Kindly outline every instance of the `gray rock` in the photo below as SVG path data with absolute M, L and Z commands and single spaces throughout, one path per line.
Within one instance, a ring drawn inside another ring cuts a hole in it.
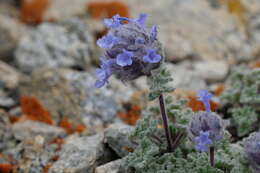
M 0 109 L 0 152 L 6 151 L 9 148 L 11 148 L 15 146 L 15 140 L 14 140 L 12 131 L 10 129 L 11 123 L 9 122 L 9 118 L 7 113 L 4 110 Z
M 1 13 L 0 16 L 0 46 L 0 59 L 9 60 L 12 55 L 15 48 L 18 42 L 21 38 L 21 37 L 27 33 L 26 28 L 23 24 L 22 24 L 16 19 L 10 16 Z M 6 11 L 6 7 L 8 9 L 7 11 L 9 12 L 13 10 L 9 8 L 9 7 L 4 6 Z M 4 8 L 4 7 L 0 6 L 0 10 L 2 11 L 1 9 Z
M 85 69 L 91 60 L 92 50 L 92 44 L 93 44 L 90 33 L 88 32 L 88 28 L 84 22 L 76 18 L 68 19 L 58 23 L 44 23 L 40 25 L 27 36 L 23 37 L 19 43 L 18 47 L 15 53 L 15 59 L 18 66 L 22 71 L 28 73 L 43 66 L 52 67 L 54 68 L 59 67 L 75 67 Z
M 0 62 L 0 81 L 3 82 L 3 83 L 5 87 L 10 89 L 17 88 L 21 77 L 25 77 L 23 75 L 19 73 L 16 69 L 5 63 L 1 61 Z
M 192 62 L 186 61 L 183 62 L 176 65 L 170 64 L 166 64 L 167 69 L 170 71 L 174 80 L 171 85 L 172 86 L 176 88 L 181 88 L 185 90 L 197 91 L 198 90 L 206 87 L 206 85 L 205 80 L 204 80 L 199 72 L 195 70 L 194 69 Z
M 0 90 L 0 107 L 6 108 L 10 108 L 14 106 L 15 106 L 16 102 L 15 100 L 2 94 Z
M 53 18 L 59 20 L 61 20 L 65 18 L 69 18 L 73 16 L 81 16 L 85 14 L 86 12 L 86 3 L 91 0 L 74 0 L 72 4 L 70 0 L 53 0 L 49 2 L 49 6 L 44 15 L 44 18 L 47 19 Z
M 126 156 L 129 152 L 129 149 L 133 149 L 136 147 L 128 138 L 130 134 L 133 129 L 133 127 L 125 125 L 126 124 L 117 123 L 119 124 L 114 124 L 105 130 L 105 141 L 111 148 L 111 149 L 115 151 L 118 156 L 122 157 Z
M 101 89 L 97 89 L 94 87 L 95 79 L 91 73 L 85 72 L 79 72 L 71 70 L 65 69 L 50 69 L 46 68 L 34 72 L 29 80 L 25 80 L 21 82 L 20 87 L 20 93 L 23 95 L 33 96 L 37 97 L 44 106 L 52 113 L 53 119 L 57 122 L 62 118 L 66 117 L 73 122 L 77 124 L 84 121 L 89 129 L 97 129 L 91 127 L 99 126 L 101 121 L 103 127 L 113 122 L 116 117 L 117 112 L 120 108 L 119 103 L 116 101 L 114 96 L 117 95 L 116 99 L 124 94 L 117 93 L 115 89 L 107 87 Z
M 208 81 L 213 82 L 219 81 L 223 81 L 227 74 L 229 70 L 229 66 L 228 66 L 227 62 L 223 61 L 201 61 L 199 62 L 195 62 L 194 65 L 194 70 L 198 72 L 202 78 Z
M 101 134 L 96 134 L 98 135 L 87 137 L 77 137 L 71 138 L 68 140 L 66 142 L 62 147 L 59 160 L 53 164 L 49 171 L 51 173 L 59 173 L 63 172 L 70 173 L 94 173 L 95 169 L 95 167 L 112 159 L 110 155 L 110 151 L 106 149 L 104 144 L 103 141 L 104 136 Z
M 110 162 L 104 165 L 100 166 L 96 168 L 95 173 L 125 173 L 127 172 L 122 172 L 122 168 L 124 165 L 125 160 L 123 159 L 118 159 L 118 160 Z
M 43 172 L 44 168 L 45 168 L 53 163 L 52 159 L 58 156 L 56 150 L 57 152 L 58 146 L 55 144 L 47 144 L 43 137 L 39 136 L 35 137 L 30 139 L 25 140 L 18 145 L 14 148 L 12 150 L 6 151 L 5 150 L 6 154 L 11 155 L 16 161 L 17 167 L 13 168 L 16 170 L 14 170 L 15 172 L 32 173 L 36 173 Z
M 27 120 L 23 122 L 18 122 L 12 125 L 12 131 L 16 139 L 21 140 L 32 138 L 37 136 L 40 135 L 49 141 L 50 140 L 60 136 L 65 136 L 65 134 L 64 129 L 60 128 L 61 127 L 54 126 L 39 122 Z

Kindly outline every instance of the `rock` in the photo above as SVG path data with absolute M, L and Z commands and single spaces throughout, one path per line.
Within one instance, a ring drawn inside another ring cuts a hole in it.
M 223 81 L 227 74 L 229 70 L 229 66 L 228 66 L 227 62 L 223 61 L 201 61 L 199 62 L 195 62 L 194 65 L 194 70 L 198 72 L 202 78 L 208 81 L 213 82 L 219 81 Z
M 24 34 L 25 36 L 28 31 L 26 30 L 27 28 L 16 19 L 10 16 L 1 13 L 0 16 L 0 46 L 0 59 L 8 61 L 10 61 L 10 59 L 13 55 L 13 52 L 18 42 Z M 0 8 L 1 12 L 3 7 L 0 6 Z M 9 12 L 13 10 L 11 9 L 7 11 Z M 5 6 L 5 8 L 9 9 L 10 8 Z
M 235 59 L 241 50 L 243 43 L 246 39 L 245 36 L 237 31 L 237 24 L 233 17 L 223 8 L 213 9 L 210 5 L 207 0 L 198 1 L 188 0 L 166 0 L 159 7 L 151 4 L 157 3 L 149 1 L 149 4 L 155 8 L 149 10 L 148 14 L 151 14 L 151 18 L 149 23 L 157 24 L 159 27 L 159 37 L 165 47 L 166 53 L 167 60 L 173 60 L 186 58 L 190 56 L 200 57 L 204 59 Z M 234 39 L 236 44 L 232 44 Z M 148 3 L 143 1 L 143 4 Z M 139 3 L 138 6 L 142 6 Z
M 117 123 L 119 124 L 114 124 L 105 130 L 105 143 L 107 143 L 111 149 L 115 151 L 118 156 L 122 157 L 126 156 L 129 152 L 129 150 L 133 150 L 136 146 L 128 138 L 130 134 L 133 129 L 133 127 L 127 125 L 121 124 Z
M 204 79 L 202 78 L 201 73 L 200 73 L 194 69 L 193 64 L 193 63 L 188 61 L 184 61 L 176 65 L 170 64 L 166 64 L 167 69 L 171 72 L 173 79 L 174 79 L 171 85 L 172 86 L 176 88 L 182 88 L 183 90 L 187 90 L 196 91 L 200 89 L 206 88 L 206 84 Z
M 17 66 L 24 72 L 29 73 L 36 69 L 44 66 L 49 67 L 57 68 L 58 67 L 72 67 L 77 68 L 84 69 L 90 64 L 92 53 L 92 44 L 93 44 L 90 33 L 88 32 L 88 28 L 84 22 L 76 18 L 64 20 L 58 23 L 44 23 L 40 25 L 27 36 L 23 37 L 20 42 L 15 53 L 15 58 Z
M 16 139 L 21 140 L 32 138 L 36 136 L 40 135 L 49 141 L 57 137 L 65 136 L 65 133 L 63 129 L 59 127 L 54 126 L 39 122 L 28 120 L 27 120 L 23 122 L 18 122 L 12 125 L 12 130 Z
M 12 131 L 10 129 L 11 124 L 10 124 L 8 115 L 4 110 L 0 109 L 0 152 L 6 151 L 9 148 L 11 148 L 15 146 L 15 140 L 14 140 Z
M 12 89 L 17 88 L 18 85 L 21 77 L 23 77 L 23 75 L 21 74 L 15 69 L 9 65 L 1 61 L 0 62 L 0 81 L 3 82 L 4 86 L 7 88 Z
M 104 136 L 101 134 L 96 134 L 98 135 L 87 137 L 77 137 L 71 138 L 68 140 L 66 142 L 62 147 L 62 149 L 59 156 L 60 156 L 59 160 L 55 162 L 48 172 L 52 173 L 58 173 L 62 172 L 71 173 L 94 173 L 95 169 L 95 167 L 112 159 L 111 155 L 111 151 L 107 150 L 104 145 L 103 140 Z
M 13 171 L 17 172 L 32 173 L 45 172 L 45 169 L 49 167 L 48 166 L 52 164 L 53 160 L 53 159 L 58 158 L 57 151 L 59 147 L 55 144 L 47 144 L 43 137 L 39 136 L 35 136 L 34 138 L 28 139 L 25 140 L 18 145 L 14 148 L 12 150 L 6 151 L 6 154 L 10 155 L 15 161 L 16 166 Z
M 9 97 L 8 97 L 1 93 L 1 90 L 0 93 L 0 107 L 5 108 L 10 108 L 16 105 L 16 101 L 13 99 Z
M 118 159 L 118 160 L 110 162 L 104 165 L 100 166 L 96 168 L 95 173 L 123 173 L 122 170 L 122 168 L 124 165 L 125 160 L 123 159 Z
M 90 129 L 95 129 L 95 124 L 100 127 L 100 121 L 103 128 L 108 124 L 113 123 L 122 102 L 116 100 L 116 98 L 122 97 L 124 95 L 122 89 L 121 92 L 117 92 L 117 88 L 119 88 L 119 86 L 115 89 L 109 87 L 105 87 L 101 89 L 94 88 L 95 79 L 91 73 L 85 72 L 81 72 L 65 69 L 50 69 L 46 68 L 34 72 L 29 80 L 25 80 L 21 82 L 19 92 L 20 90 L 21 95 L 35 96 L 42 103 L 45 108 L 51 112 L 53 119 L 57 122 L 64 118 L 71 120 L 77 124 L 84 120 L 86 126 Z

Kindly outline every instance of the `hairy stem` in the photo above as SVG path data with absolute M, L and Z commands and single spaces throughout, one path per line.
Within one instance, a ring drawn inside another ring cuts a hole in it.
M 167 141 L 168 147 L 168 151 L 171 152 L 172 152 L 172 143 L 169 127 L 168 122 L 168 118 L 165 107 L 163 95 L 162 94 L 159 96 L 159 100 L 160 106 L 161 114 L 163 122 L 163 124 L 164 128 Z
M 213 168 L 215 166 L 214 155 L 214 147 L 212 147 L 214 146 L 210 147 L 210 154 L 209 152 L 210 159 L 210 163 Z

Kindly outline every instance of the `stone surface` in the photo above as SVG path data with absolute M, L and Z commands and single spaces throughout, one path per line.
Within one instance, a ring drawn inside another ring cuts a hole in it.
M 60 157 L 58 161 L 53 164 L 49 171 L 51 173 L 58 173 L 62 172 L 71 173 L 94 173 L 95 167 L 112 159 L 110 155 L 110 151 L 106 150 L 103 140 L 104 136 L 101 134 L 96 134 L 98 135 L 87 137 L 77 137 L 71 138 L 65 142 L 67 143 L 65 144 L 64 144 L 61 151 L 59 155 Z
M 201 74 L 194 70 L 192 62 L 185 61 L 176 65 L 170 64 L 166 64 L 167 69 L 171 72 L 173 79 L 174 79 L 171 86 L 175 87 L 176 88 L 180 88 L 184 90 L 187 90 L 196 91 L 200 89 L 206 88 L 206 84 L 204 79 L 202 78 Z
M 13 56 L 13 52 L 18 42 L 24 34 L 25 35 L 26 35 L 28 28 L 27 28 L 16 19 L 13 17 L 9 16 L 3 12 L 4 13 L 0 13 L 0 46 L 0 59 L 3 59 L 9 61 L 11 56 Z M 7 13 L 11 13 L 12 9 L 8 8 L 10 7 L 4 6 L 4 7 L 0 5 L 0 11 L 2 12 L 1 8 L 9 12 Z
M 198 72 L 202 78 L 208 81 L 214 82 L 219 81 L 223 81 L 227 74 L 229 70 L 229 66 L 228 66 L 227 62 L 223 61 L 199 61 L 194 63 L 194 70 Z
M 19 81 L 21 77 L 26 77 L 21 74 L 14 68 L 4 62 L 0 61 L 0 80 L 5 86 L 5 87 L 10 89 L 17 88 L 19 83 Z
M 122 157 L 126 156 L 129 152 L 130 149 L 134 149 L 135 147 L 135 145 L 131 142 L 130 141 L 128 137 L 133 129 L 133 127 L 128 126 L 124 124 L 119 123 L 117 124 L 113 124 L 108 128 L 105 131 L 105 143 L 107 143 L 108 144 L 110 148 L 116 152 L 118 156 Z
M 33 121 L 27 120 L 23 122 L 18 122 L 12 125 L 12 131 L 16 139 L 21 140 L 27 139 L 35 137 L 39 135 L 43 137 L 47 140 L 51 140 L 57 137 L 65 136 L 65 133 L 63 129 L 59 127 L 53 126 L 44 123 Z
M 5 153 L 12 156 L 15 161 L 16 165 L 15 169 L 14 167 L 14 172 L 32 173 L 36 173 L 45 172 L 44 170 L 49 166 L 47 165 L 51 165 L 53 161 L 53 159 L 57 158 L 57 154 L 58 146 L 54 144 L 47 144 L 43 137 L 39 136 L 35 136 L 34 138 L 24 140 L 24 141 L 11 150 L 7 151 L 5 151 Z
M 116 87 L 110 86 L 99 89 L 95 88 L 94 85 L 95 79 L 91 73 L 85 72 L 81 72 L 65 69 L 50 69 L 46 68 L 34 72 L 29 80 L 22 81 L 19 87 L 21 95 L 35 96 L 51 113 L 56 122 L 65 117 L 77 123 L 84 121 L 85 125 L 91 129 L 96 130 L 96 127 L 103 128 L 108 124 L 113 123 L 117 113 L 120 109 L 122 102 L 121 100 L 117 100 L 117 98 L 124 98 L 124 89 L 117 89 L 121 87 L 116 85 Z M 120 85 L 124 86 L 121 82 Z
M 76 18 L 64 20 L 58 23 L 44 23 L 40 25 L 27 36 L 23 37 L 19 43 L 18 47 L 15 53 L 15 58 L 17 66 L 24 72 L 30 73 L 34 70 L 44 66 L 56 68 L 57 67 L 72 67 L 84 69 L 90 63 L 92 54 L 92 45 L 93 43 L 88 28 L 84 22 Z
M 113 161 L 106 164 L 98 167 L 96 168 L 95 173 L 124 173 L 121 170 L 122 165 L 123 167 L 124 161 L 123 159 L 118 159 L 120 160 Z
M 4 110 L 0 109 L 0 152 L 5 151 L 9 148 L 11 148 L 15 146 L 15 140 L 14 140 L 12 131 L 10 129 L 11 123 L 9 122 L 9 118 L 7 113 Z

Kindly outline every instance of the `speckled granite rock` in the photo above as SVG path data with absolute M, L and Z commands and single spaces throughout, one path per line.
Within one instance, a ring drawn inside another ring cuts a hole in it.
M 171 82 L 173 87 L 177 88 L 181 88 L 185 90 L 197 91 L 198 90 L 206 87 L 206 85 L 205 80 L 204 80 L 199 72 L 194 70 L 193 65 L 191 62 L 185 61 L 176 65 L 170 64 L 168 64 L 166 65 L 168 70 L 170 71 L 174 80 Z
M 15 53 L 15 58 L 17 66 L 24 72 L 30 73 L 30 72 L 43 66 L 52 67 L 71 67 L 80 68 L 84 69 L 90 63 L 92 54 L 92 38 L 85 23 L 82 20 L 75 18 L 64 20 L 58 23 L 44 23 L 40 25 L 27 36 L 23 37 L 19 43 L 18 47 Z
M 0 152 L 6 151 L 6 150 L 15 146 L 15 142 L 12 131 L 10 130 L 11 124 L 9 121 L 9 119 L 8 115 L 4 110 L 0 109 Z
M 6 6 L 1 6 L 1 3 L 0 5 L 0 12 L 1 10 L 0 16 L 0 46 L 0 59 L 3 59 L 7 61 L 10 61 L 10 59 L 13 55 L 13 52 L 17 44 L 23 35 L 26 35 L 28 32 L 28 28 L 19 22 L 16 18 L 9 16 L 3 11 L 2 10 L 3 9 L 7 11 L 9 12 L 7 13 L 11 13 L 12 9 L 10 7 Z
M 94 173 L 95 169 L 95 167 L 112 159 L 111 155 L 111 151 L 107 150 L 104 145 L 103 140 L 104 136 L 101 134 L 96 134 L 98 135 L 87 137 L 75 137 L 70 139 L 66 141 L 66 144 L 64 144 L 60 153 L 60 157 L 58 161 L 53 164 L 49 171 L 51 173 L 59 173 L 63 172 L 70 173 Z
M 57 153 L 58 145 L 54 144 L 47 144 L 43 137 L 39 136 L 35 136 L 37 137 L 25 140 L 14 148 L 12 150 L 6 151 L 6 154 L 13 156 L 14 162 L 17 166 L 16 166 L 14 171 L 24 173 L 37 173 L 44 172 L 44 171 L 48 166 L 52 164 L 53 160 L 53 159 L 58 158 Z
M 12 131 L 14 135 L 17 140 L 24 140 L 30 138 L 36 137 L 36 136 L 40 135 L 46 139 L 48 141 L 55 139 L 55 138 L 65 136 L 65 132 L 64 129 L 56 126 L 54 126 L 39 122 L 27 120 L 27 121 L 22 122 L 18 122 L 12 125 Z
M 100 166 L 96 168 L 95 173 L 125 173 L 127 172 L 123 169 L 125 162 L 124 164 L 125 160 L 123 159 L 120 159 L 113 161 Z
M 107 143 L 111 149 L 115 151 L 116 152 L 118 156 L 122 157 L 126 156 L 129 152 L 128 149 L 133 149 L 137 146 L 131 142 L 130 141 L 128 137 L 133 129 L 133 127 L 125 125 L 126 124 L 117 123 L 119 124 L 114 124 L 105 130 L 105 143 Z
M 120 108 L 120 104 L 115 99 L 123 96 L 122 92 L 121 94 L 116 92 L 117 90 L 109 87 L 100 89 L 95 88 L 94 85 L 95 79 L 92 74 L 85 72 L 79 72 L 71 70 L 65 69 L 50 69 L 46 68 L 34 72 L 29 80 L 25 80 L 20 83 L 20 91 L 21 95 L 26 95 L 33 96 L 37 97 L 44 106 L 51 112 L 53 119 L 57 122 L 64 117 L 68 118 L 77 124 L 84 121 L 85 125 L 90 129 L 99 130 L 95 128 L 95 125 L 99 126 L 100 124 L 103 129 L 107 124 L 113 123 L 115 119 L 117 113 Z M 89 117 L 86 119 L 83 117 Z
M 0 61 L 0 81 L 4 83 L 5 87 L 10 89 L 17 88 L 19 83 L 19 81 L 21 77 L 25 77 L 25 76 L 21 74 L 14 68 L 4 62 Z

